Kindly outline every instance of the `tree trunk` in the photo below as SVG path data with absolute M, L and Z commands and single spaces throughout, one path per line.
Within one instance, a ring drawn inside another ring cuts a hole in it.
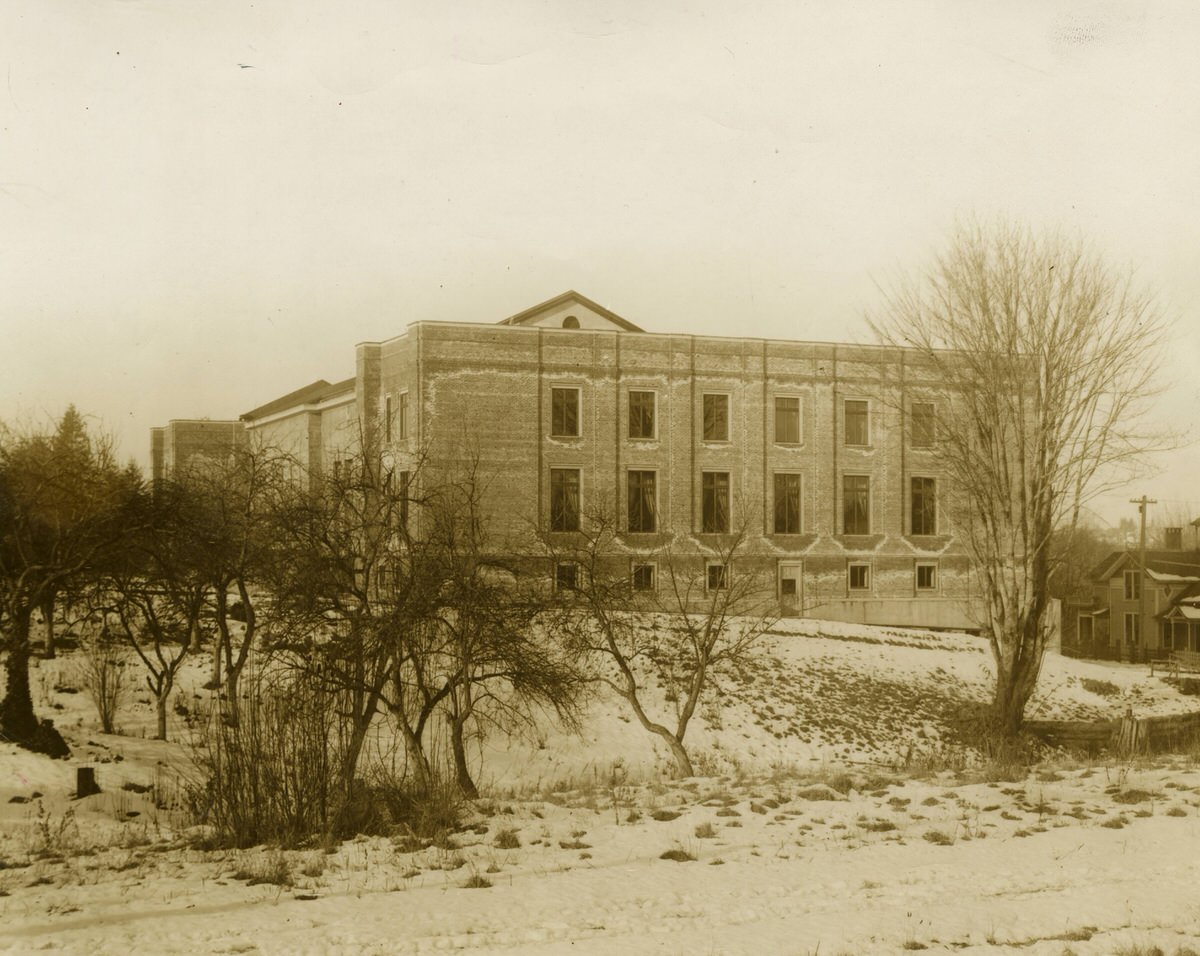
M 631 676 L 627 676 L 626 689 L 618 691 L 630 705 L 643 729 L 658 736 L 667 744 L 675 764 L 675 774 L 678 779 L 695 776 L 692 763 L 680 737 L 671 733 L 668 728 L 652 720 L 641 706 L 636 687 Z
M 1019 638 L 1010 635 L 1006 640 L 1022 642 L 1017 647 L 1003 654 L 996 653 L 997 676 L 994 703 L 994 714 L 997 730 L 1004 739 L 1011 740 L 1019 735 L 1023 725 L 1025 709 L 1036 685 L 1041 665 L 1041 640 L 1036 636 L 1021 634 Z
M 470 774 L 467 763 L 464 739 L 464 730 L 465 718 L 454 715 L 450 722 L 452 751 L 454 760 L 457 784 L 463 796 L 469 799 L 476 799 L 480 794 Z
M 54 659 L 56 655 L 56 637 L 54 615 L 56 601 L 53 594 L 44 600 L 40 606 L 40 612 L 43 618 L 45 630 L 45 647 L 43 656 L 47 659 Z
M 354 691 L 351 719 L 352 723 L 350 738 L 345 752 L 344 777 L 347 795 L 351 793 L 358 764 L 371 724 L 379 710 L 379 704 L 382 694 L 383 678 L 377 678 L 376 682 L 364 691 L 360 689 Z
M 156 739 L 167 741 L 167 707 L 173 682 L 164 681 L 160 686 L 160 690 L 156 695 Z
M 427 793 L 432 786 L 432 771 L 419 736 L 414 730 L 407 717 L 400 708 L 392 708 L 393 718 L 400 731 L 404 743 L 408 766 L 413 774 L 418 792 Z
M 676 777 L 685 778 L 695 776 L 690 757 L 682 743 L 674 737 L 666 737 L 676 768 Z
M 29 678 L 29 661 L 31 654 L 29 639 L 30 615 L 28 611 L 14 615 L 5 665 L 6 673 L 6 693 L 0 704 L 0 737 L 26 746 L 33 741 L 39 723 L 33 709 Z
M 219 690 L 221 683 L 222 651 L 223 653 L 222 639 L 219 637 L 214 640 L 212 652 L 212 666 L 210 679 L 207 686 L 215 690 Z
M 240 716 L 239 685 L 241 668 L 235 669 L 231 668 L 226 670 L 225 685 L 225 704 L 224 717 L 229 726 L 238 726 Z M 220 661 L 219 654 L 216 659 L 216 665 L 219 671 Z

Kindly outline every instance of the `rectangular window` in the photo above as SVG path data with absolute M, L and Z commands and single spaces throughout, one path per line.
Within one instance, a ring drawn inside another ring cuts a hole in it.
M 1093 641 L 1093 618 L 1089 615 L 1079 615 L 1077 618 L 1077 642 L 1083 644 L 1091 644 Z
M 799 444 L 801 439 L 800 422 L 800 399 L 796 397 L 775 397 L 775 442 L 781 444 Z
M 558 532 L 574 532 L 580 530 L 580 491 L 581 477 L 579 469 L 562 469 L 552 468 L 550 472 L 550 530 Z
M 932 563 L 917 563 L 915 571 L 915 586 L 917 591 L 932 591 L 937 589 L 937 565 Z
M 844 475 L 843 480 L 843 534 L 852 535 L 864 535 L 870 533 L 870 476 L 852 475 Z
M 654 591 L 656 586 L 656 568 L 654 564 L 640 563 L 634 563 L 631 569 L 631 586 L 634 591 Z
M 580 433 L 580 392 L 579 388 L 555 387 L 551 389 L 552 406 L 551 415 L 551 437 L 578 437 Z
M 398 405 L 396 419 L 396 438 L 402 441 L 408 439 L 408 392 L 403 392 L 398 397 Z
M 1124 585 L 1124 598 L 1127 600 L 1139 600 L 1141 596 L 1141 572 L 1138 570 L 1126 570 L 1123 575 Z
M 1124 613 L 1124 635 L 1126 644 L 1130 646 L 1135 646 L 1140 644 L 1140 617 L 1137 613 L 1129 612 Z
M 653 533 L 656 529 L 656 475 L 654 471 L 632 470 L 627 473 L 628 521 L 628 531 L 632 533 Z
M 935 443 L 935 407 L 933 403 L 919 402 L 913 402 L 911 409 L 911 443 L 914 448 L 924 448 L 933 447 Z
M 801 534 L 801 476 L 797 474 L 776 473 L 774 477 L 774 533 L 779 534 Z
M 911 480 L 911 534 L 916 535 L 935 535 L 937 531 L 936 483 L 934 478 L 914 477 Z
M 703 439 L 707 441 L 729 441 L 729 396 L 724 394 L 703 394 Z
M 702 478 L 702 532 L 707 533 L 728 533 L 730 525 L 730 476 L 728 472 L 704 472 Z
M 343 459 L 335 459 L 333 462 L 333 480 L 344 485 L 349 485 L 354 483 L 356 479 L 355 470 L 355 461 L 352 457 Z
M 632 439 L 653 439 L 656 434 L 656 393 L 652 391 L 631 391 L 629 393 L 629 404 L 628 437 Z
M 556 590 L 575 590 L 577 587 L 577 579 L 578 571 L 576 563 L 562 562 L 555 565 L 555 586 Z
M 706 590 L 711 591 L 726 590 L 729 585 L 728 569 L 727 565 L 719 563 L 711 563 L 706 566 Z
M 390 442 L 393 440 L 393 400 L 390 395 L 385 397 L 385 441 Z
M 870 590 L 870 565 L 862 563 L 848 564 L 848 588 L 851 590 Z
M 864 400 L 845 400 L 844 405 L 844 441 L 846 445 L 859 446 L 867 446 L 869 442 L 869 409 L 868 402 Z

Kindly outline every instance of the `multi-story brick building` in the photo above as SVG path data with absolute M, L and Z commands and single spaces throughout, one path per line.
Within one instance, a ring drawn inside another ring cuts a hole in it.
M 218 461 L 227 457 L 245 442 L 246 434 L 241 422 L 199 419 L 195 420 L 171 420 L 166 425 L 151 429 L 152 479 L 157 482 L 171 475 L 174 471 L 195 458 L 202 457 Z
M 936 455 L 937 387 L 909 352 L 881 347 L 649 333 L 573 291 L 495 324 L 416 321 L 394 339 L 358 344 L 356 377 L 335 387 L 321 381 L 242 416 L 256 440 L 286 448 L 318 472 L 358 455 L 362 438 L 401 480 L 474 456 L 486 475 L 487 507 L 495 537 L 569 533 L 600 510 L 616 518 L 618 548 L 627 553 L 636 587 L 655 587 L 654 554 L 669 537 L 681 535 L 699 544 L 739 527 L 749 534 L 745 560 L 772 572 L 782 607 L 808 616 L 902 625 L 972 627 L 969 559 L 950 526 Z

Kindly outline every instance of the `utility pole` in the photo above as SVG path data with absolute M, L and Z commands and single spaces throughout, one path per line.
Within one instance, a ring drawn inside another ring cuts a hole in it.
M 1130 503 L 1138 504 L 1140 517 L 1139 559 L 1140 567 L 1139 590 L 1139 612 L 1138 637 L 1145 644 L 1142 633 L 1146 623 L 1146 513 L 1148 504 L 1157 504 L 1156 499 L 1149 499 L 1144 495 L 1139 499 L 1131 499 Z

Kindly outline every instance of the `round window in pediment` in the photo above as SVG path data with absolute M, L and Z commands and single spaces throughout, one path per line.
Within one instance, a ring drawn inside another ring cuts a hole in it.
M 580 329 L 580 323 L 577 317 L 573 315 L 569 315 L 564 318 L 562 325 L 563 329 Z

